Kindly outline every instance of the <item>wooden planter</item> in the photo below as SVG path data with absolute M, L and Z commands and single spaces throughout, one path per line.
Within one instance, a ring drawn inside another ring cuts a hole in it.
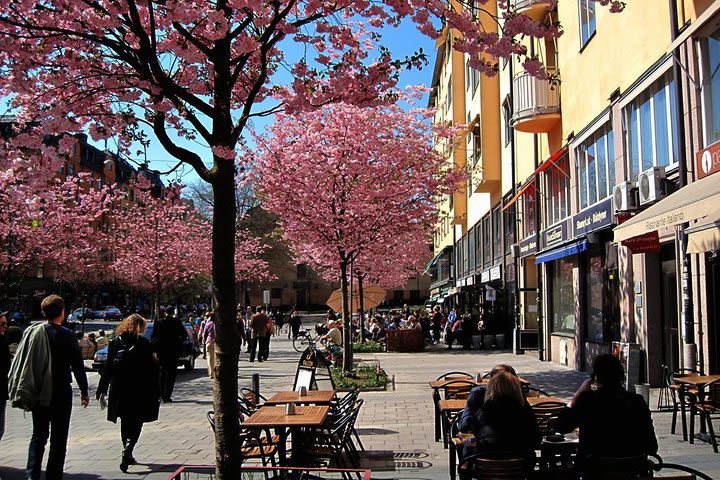
M 423 351 L 424 345 L 423 330 L 418 328 L 419 329 L 403 330 L 390 330 L 386 332 L 386 347 L 388 352 L 418 352 Z

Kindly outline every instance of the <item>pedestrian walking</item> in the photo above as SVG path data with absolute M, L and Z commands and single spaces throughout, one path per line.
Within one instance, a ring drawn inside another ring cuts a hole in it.
M 7 322 L 8 312 L 2 312 L 0 315 L 0 442 L 2 439 L 5 428 L 5 418 L 8 395 L 8 375 L 10 368 L 10 354 L 8 341 L 6 335 L 8 324 Z
M 143 335 L 147 326 L 147 321 L 138 314 L 132 314 L 123 320 L 117 328 L 115 337 L 108 347 L 107 363 L 102 373 L 95 397 L 103 404 L 105 395 L 109 394 L 107 406 L 107 419 L 115 424 L 119 418 L 122 447 L 121 463 L 119 467 L 122 472 L 127 472 L 128 466 L 137 463 L 133 455 L 134 448 L 138 441 L 144 423 L 157 420 L 159 413 L 159 399 L 158 366 L 153 356 L 152 345 Z
M 290 314 L 290 328 L 288 334 L 288 338 L 296 339 L 298 335 L 301 327 L 301 319 L 299 313 L 294 306 Z
M 206 321 L 201 337 L 207 353 L 208 359 L 208 374 L 211 379 L 215 379 L 215 363 L 216 365 L 215 348 L 216 333 L 215 326 L 215 316 L 214 312 L 209 312 L 209 317 Z
M 247 341 L 247 347 L 246 351 L 249 353 L 251 350 L 251 339 L 252 335 L 251 328 L 251 319 L 253 314 L 254 314 L 252 306 L 247 306 L 245 312 L 245 318 L 244 316 L 245 324 L 245 337 Z
M 163 402 L 173 402 L 172 397 L 177 371 L 177 366 L 183 343 L 187 338 L 187 332 L 179 319 L 166 311 L 163 317 L 156 321 L 153 330 L 151 340 L 154 352 L 158 355 L 160 370 L 159 380 L 160 386 L 160 395 Z
M 268 317 L 267 322 L 267 327 L 266 340 L 262 344 L 264 348 L 261 352 L 262 352 L 264 360 L 268 360 L 269 356 L 270 347 L 270 343 L 272 339 L 272 337 L 276 335 L 277 331 L 276 326 L 274 322 L 272 317 Z
M 82 407 L 89 405 L 88 384 L 78 341 L 72 331 L 62 326 L 65 315 L 65 305 L 63 299 L 55 294 L 42 299 L 41 310 L 48 323 L 36 324 L 26 329 L 10 368 L 9 396 L 12 406 L 32 411 L 33 428 L 29 448 L 25 479 L 36 480 L 40 478 L 42 461 L 48 439 L 50 444 L 45 476 L 46 480 L 62 479 L 66 453 L 72 407 L 71 371 L 80 390 Z
M 241 305 L 238 305 L 237 309 L 236 320 L 240 338 L 240 344 L 239 342 L 240 351 L 242 351 L 243 343 L 247 343 L 246 332 L 246 324 L 243 309 Z
M 265 306 L 258 306 L 256 310 L 257 312 L 250 319 L 251 338 L 250 345 L 250 362 L 254 362 L 257 353 L 258 362 L 261 362 L 265 360 L 264 355 L 266 343 L 269 341 L 268 336 L 268 327 L 269 319 L 265 313 Z
M 434 343 L 438 343 L 440 340 L 440 334 L 442 319 L 442 314 L 439 306 L 435 306 L 431 321 L 431 327 L 433 339 Z

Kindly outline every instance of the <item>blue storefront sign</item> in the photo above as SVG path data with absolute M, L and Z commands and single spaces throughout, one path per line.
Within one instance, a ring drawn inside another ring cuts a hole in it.
M 530 255 L 534 255 L 538 250 L 537 239 L 537 235 L 532 235 L 527 237 L 518 243 L 518 258 L 523 258 Z
M 547 249 L 565 242 L 568 240 L 568 234 L 567 221 L 563 221 L 541 232 L 541 238 L 542 250 Z
M 612 196 L 604 201 L 596 204 L 573 216 L 572 225 L 573 223 L 573 234 L 575 238 L 597 230 L 608 227 L 614 223 L 614 217 L 612 209 Z

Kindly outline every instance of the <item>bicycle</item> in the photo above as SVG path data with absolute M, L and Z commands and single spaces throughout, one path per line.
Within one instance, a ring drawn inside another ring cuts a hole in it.
M 297 337 L 293 339 L 293 347 L 295 351 L 299 353 L 303 353 L 308 347 L 317 349 L 316 345 L 319 341 L 320 335 L 313 337 L 311 333 L 307 330 L 299 330 Z

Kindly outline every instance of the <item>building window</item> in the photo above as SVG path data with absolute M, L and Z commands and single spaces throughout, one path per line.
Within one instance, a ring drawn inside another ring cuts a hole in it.
M 615 172 L 613 138 L 613 132 L 609 123 L 608 123 L 587 139 L 575 150 L 576 169 L 578 180 L 578 193 L 580 209 L 583 209 L 610 196 L 615 184 Z
M 675 93 L 675 81 L 670 70 L 666 74 L 630 103 L 623 111 L 625 145 L 631 179 L 636 179 L 639 173 L 654 166 L 668 166 L 677 163 L 679 157 L 678 136 L 678 114 Z
M 577 256 L 554 261 L 550 267 L 551 272 L 550 276 L 551 288 L 550 316 L 552 320 L 552 332 L 573 335 L 575 331 L 575 294 L 573 286 L 573 272 L 577 265 Z
M 450 74 L 448 80 L 447 84 L 446 97 L 446 110 L 448 115 L 450 115 L 453 97 L 452 93 L 452 74 Z
M 479 71 L 474 68 L 470 65 L 470 58 L 468 57 L 465 64 L 465 83 L 466 91 L 469 91 L 471 99 L 476 93 L 479 85 L 479 79 L 480 75 Z
M 468 257 L 468 266 L 469 272 L 475 271 L 476 263 L 476 228 L 471 228 L 468 234 L 468 244 L 467 249 Z
M 515 215 L 516 209 L 516 204 L 513 204 L 503 210 L 503 216 L 505 228 L 504 227 L 505 247 L 505 254 L 511 254 L 511 246 L 516 243 L 516 219 Z M 505 200 L 507 203 L 508 199 Z
M 512 112 L 512 108 L 509 95 L 504 101 L 502 107 L 503 112 L 504 130 L 504 137 L 505 145 L 508 145 L 512 139 L 513 131 L 511 124 Z
M 502 230 L 501 213 L 501 209 L 498 205 L 492 212 L 493 251 L 493 260 L 496 262 L 500 261 L 502 254 Z
M 545 216 L 546 226 L 552 225 L 566 218 L 570 211 L 569 190 L 570 185 L 568 171 L 568 157 L 564 155 L 561 159 L 557 160 L 553 166 L 549 167 L 545 174 L 545 190 L 544 194 L 545 202 Z
M 579 0 L 580 33 L 581 47 L 582 49 L 592 37 L 596 31 L 595 0 Z
M 603 303 L 603 265 L 601 255 L 596 255 L 589 257 L 586 282 L 587 288 L 586 316 L 587 324 L 587 337 L 589 341 L 602 342 L 604 338 Z
M 483 267 L 485 268 L 489 267 L 492 259 L 492 240 L 491 223 L 491 219 L 488 214 L 482 221 L 483 253 Z
M 704 56 L 703 67 L 702 92 L 703 95 L 705 130 L 704 146 L 707 146 L 719 140 L 720 140 L 720 29 L 704 39 L 702 44 Z

